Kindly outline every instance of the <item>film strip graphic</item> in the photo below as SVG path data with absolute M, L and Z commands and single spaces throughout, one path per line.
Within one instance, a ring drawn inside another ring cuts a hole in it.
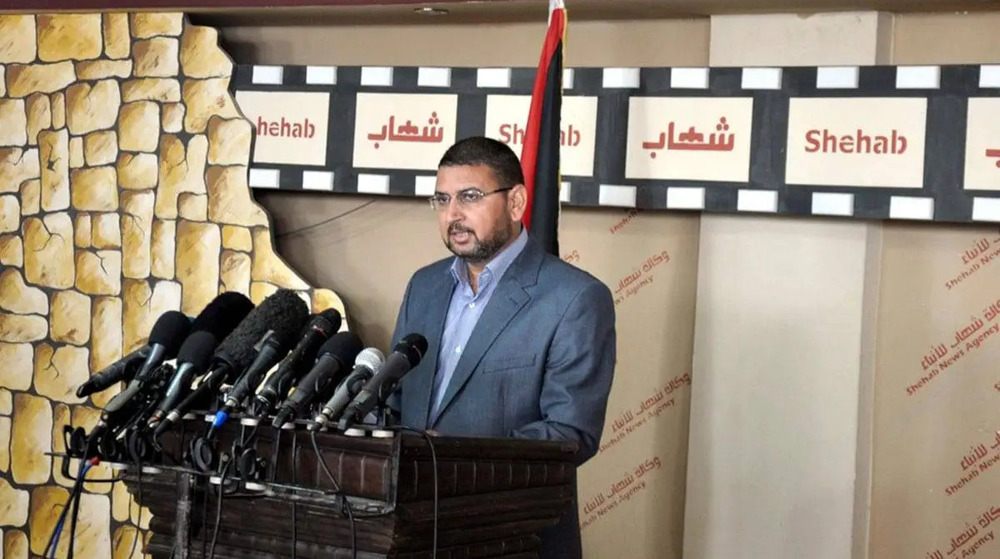
M 694 68 L 572 68 L 564 71 L 561 199 L 568 206 L 839 217 L 872 220 L 898 219 L 949 222 L 1000 222 L 1000 65 Z M 239 65 L 230 84 L 239 105 L 256 130 L 249 180 L 251 188 L 412 197 L 427 197 L 434 191 L 436 162 L 451 143 L 466 136 L 484 135 L 507 141 L 518 154 L 536 69 L 530 68 L 263 66 Z

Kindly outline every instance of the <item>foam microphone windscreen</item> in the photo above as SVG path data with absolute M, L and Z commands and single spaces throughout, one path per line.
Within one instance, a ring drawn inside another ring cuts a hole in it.
M 195 319 L 191 327 L 192 331 L 206 331 L 211 333 L 217 340 L 221 340 L 228 336 L 246 317 L 254 307 L 252 301 L 243 294 L 236 292 L 224 292 L 213 299 L 199 314 Z
M 213 334 L 207 331 L 196 331 L 189 336 L 179 350 L 177 357 L 177 363 L 191 363 L 202 371 L 208 368 L 212 356 L 218 342 Z
M 151 346 L 158 344 L 165 348 L 164 359 L 173 359 L 180 347 L 189 334 L 192 324 L 190 318 L 178 311 L 167 311 L 159 317 L 152 328 L 148 338 L 147 344 Z
M 276 324 L 286 324 L 290 321 L 289 316 L 303 316 L 302 321 L 308 313 L 303 300 L 293 290 L 279 289 L 253 309 L 249 313 L 223 341 L 215 353 L 215 360 L 225 363 L 232 369 L 231 374 L 241 374 L 253 361 L 256 353 L 255 346 L 269 330 L 275 330 Z
M 330 338 L 320 349 L 319 356 L 328 355 L 332 355 L 338 359 L 343 365 L 348 366 L 353 363 L 357 356 L 364 348 L 363 342 L 354 332 L 342 332 Z
M 282 353 L 287 353 L 301 336 L 302 330 L 310 316 L 309 309 L 305 302 L 293 291 L 286 290 L 274 293 L 271 298 L 278 297 L 276 304 L 280 306 L 280 311 L 275 312 L 269 326 L 273 333 L 274 340 Z

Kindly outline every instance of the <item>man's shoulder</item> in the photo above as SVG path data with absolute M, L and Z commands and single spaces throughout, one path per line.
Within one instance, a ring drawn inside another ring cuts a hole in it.
M 564 261 L 555 255 L 546 253 L 542 257 L 539 273 L 539 284 L 556 284 L 566 292 L 578 293 L 585 291 L 596 293 L 605 292 L 610 295 L 610 290 L 604 282 L 589 272 Z
M 454 261 L 454 257 L 446 257 L 426 265 L 418 269 L 412 274 L 409 282 L 412 288 L 438 282 L 448 277 L 449 271 Z

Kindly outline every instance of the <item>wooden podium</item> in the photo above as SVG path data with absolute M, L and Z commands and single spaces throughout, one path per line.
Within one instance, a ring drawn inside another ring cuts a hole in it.
M 442 559 L 527 559 L 537 557 L 540 529 L 556 524 L 573 503 L 576 470 L 573 460 L 576 444 L 524 440 L 432 437 L 434 455 L 426 437 L 397 430 L 376 438 L 370 432 L 358 437 L 323 431 L 315 435 L 321 456 L 343 493 L 337 494 L 314 449 L 310 435 L 303 427 L 276 429 L 266 422 L 258 426 L 250 448 L 267 463 L 257 481 L 245 481 L 252 455 L 239 460 L 245 450 L 238 448 L 229 468 L 217 468 L 209 474 L 187 466 L 181 460 L 194 440 L 204 435 L 208 425 L 202 418 L 185 420 L 160 438 L 164 458 L 143 468 L 125 467 L 124 478 L 127 488 L 153 515 L 149 528 L 153 533 L 145 550 L 155 558 L 191 559 L 211 556 L 213 538 L 215 559 L 325 558 L 346 559 L 352 558 L 352 528 L 343 494 L 353 515 L 358 559 L 394 558 L 431 559 L 435 536 L 435 486 L 437 490 L 437 558 Z M 254 428 L 234 418 L 215 433 L 212 445 L 218 455 L 233 452 L 234 442 L 244 441 Z

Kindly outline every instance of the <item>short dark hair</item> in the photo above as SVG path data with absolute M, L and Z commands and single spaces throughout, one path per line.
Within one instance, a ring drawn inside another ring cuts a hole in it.
M 524 177 L 519 158 L 507 144 L 487 137 L 477 136 L 463 139 L 457 142 L 448 149 L 442 157 L 439 163 L 439 167 L 485 165 L 492 169 L 501 188 L 510 188 L 518 184 L 524 184 Z

